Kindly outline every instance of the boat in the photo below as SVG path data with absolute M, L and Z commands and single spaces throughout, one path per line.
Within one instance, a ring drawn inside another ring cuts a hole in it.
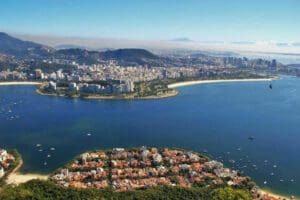
M 252 140 L 250 141 L 254 140 L 254 137 L 250 136 L 249 138 L 248 136 L 248 140 Z
M 235 163 L 235 160 L 231 159 L 228 161 L 233 164 Z

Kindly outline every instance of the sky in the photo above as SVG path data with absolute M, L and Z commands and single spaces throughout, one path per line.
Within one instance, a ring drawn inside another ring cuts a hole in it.
M 42 35 L 85 37 L 94 37 L 145 40 L 170 40 L 176 38 L 186 37 L 196 41 L 270 41 L 293 42 L 300 42 L 300 0 L 294 0 L 177 0 L 0 0 L 0 31 L 11 33 L 18 33 Z

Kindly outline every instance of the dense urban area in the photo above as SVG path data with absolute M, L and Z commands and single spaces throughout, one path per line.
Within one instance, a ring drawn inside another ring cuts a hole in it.
M 94 95 L 128 97 L 166 96 L 175 94 L 173 90 L 168 88 L 166 83 L 186 80 L 213 79 L 248 78 L 258 78 L 277 73 L 299 75 L 298 68 L 283 65 L 275 60 L 254 59 L 250 59 L 243 57 L 219 56 L 212 56 L 204 53 L 172 54 L 157 55 L 143 49 L 128 49 L 108 50 L 103 52 L 91 51 L 84 49 L 62 49 L 58 50 L 42 45 L 30 42 L 19 40 L 1 32 L 0 39 L 10 41 L 0 49 L 0 81 L 37 81 L 45 83 L 39 89 L 40 94 L 51 94 L 78 97 Z M 12 48 L 12 43 L 15 44 Z

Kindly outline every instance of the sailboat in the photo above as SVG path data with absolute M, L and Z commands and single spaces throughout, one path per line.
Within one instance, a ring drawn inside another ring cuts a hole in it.
M 273 82 L 270 82 L 269 87 L 271 90 L 273 88 L 272 83 Z

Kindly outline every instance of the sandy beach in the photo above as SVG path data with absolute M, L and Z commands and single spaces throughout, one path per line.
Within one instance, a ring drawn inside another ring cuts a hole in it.
M 12 184 L 16 185 L 27 182 L 27 181 L 35 179 L 46 180 L 47 180 L 48 176 L 47 175 L 35 174 L 21 174 L 19 171 L 22 165 L 23 165 L 23 161 L 22 158 L 19 164 L 8 176 L 6 182 L 8 184 Z
M 275 198 L 279 200 L 294 200 L 297 198 L 293 198 L 285 196 L 275 194 L 271 192 L 265 191 L 267 190 L 262 190 L 260 189 L 261 196 L 262 195 L 264 195 Z
M 235 82 L 246 82 L 263 81 L 271 81 L 275 79 L 269 78 L 265 78 L 263 79 L 230 79 L 210 80 L 206 80 L 188 81 L 181 82 L 170 84 L 167 86 L 170 88 L 174 88 L 186 86 L 200 84 L 218 83 Z
M 22 82 L 0 82 L 0 86 L 15 85 L 38 85 L 42 83 L 39 82 L 35 82 L 26 81 Z

